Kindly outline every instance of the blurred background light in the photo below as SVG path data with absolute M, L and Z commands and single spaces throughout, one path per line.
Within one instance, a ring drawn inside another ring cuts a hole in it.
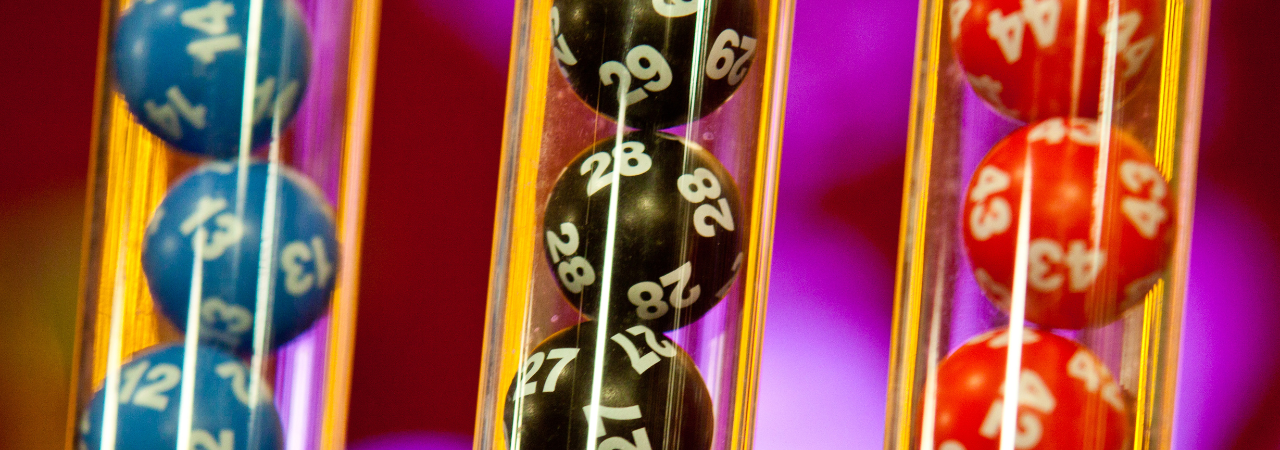
M 375 100 L 364 261 L 349 435 L 352 450 L 467 449 L 473 427 L 513 5 L 512 0 L 385 0 Z M 756 444 L 761 449 L 881 447 L 894 274 L 917 4 L 874 0 L 798 0 L 771 291 L 761 375 Z M 1280 3 L 1216 0 L 1213 9 L 1198 192 L 1175 435 L 1178 449 L 1280 448 L 1280 378 L 1276 342 L 1280 337 L 1280 214 L 1273 193 L 1280 192 L 1280 152 L 1273 150 L 1280 97 L 1274 78 L 1280 71 L 1280 43 L 1271 27 L 1280 20 Z M 3 53 L 0 157 L 0 296 L 0 438 L 0 449 L 42 449 L 62 446 L 72 344 L 100 3 L 96 0 L 61 2 L 0 2 L 0 41 L 13 43 Z

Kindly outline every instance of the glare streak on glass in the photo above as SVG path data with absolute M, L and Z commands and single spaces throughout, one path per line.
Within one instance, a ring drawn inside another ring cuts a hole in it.
M 198 338 L 200 331 L 201 301 L 203 294 L 203 263 L 204 245 L 207 241 L 207 228 L 200 226 L 194 231 L 192 242 L 194 255 L 193 260 L 184 346 L 181 382 L 181 397 L 177 433 L 177 449 L 191 449 L 190 439 L 193 423 L 194 393 L 197 358 Z
M 946 287 L 945 279 L 940 278 L 935 284 L 930 315 L 930 330 L 928 336 L 925 383 L 922 401 L 921 436 L 920 442 L 922 447 L 929 448 L 935 448 L 934 441 L 937 401 L 937 372 L 942 350 L 941 333 L 941 318 L 943 314 L 943 300 Z M 939 258 L 936 262 L 935 272 L 945 271 L 946 259 Z M 944 240 L 943 247 L 950 246 Z
M 1019 393 L 1022 359 L 1028 268 L 1031 213 L 1032 161 L 1032 151 L 1028 147 L 1024 153 L 1022 189 L 1020 201 L 1014 269 L 1007 336 L 1008 340 L 1004 383 L 1000 440 L 999 450 L 1014 450 L 1017 431 L 1017 411 L 1019 404 Z
M 588 408 L 588 442 L 586 450 L 596 450 L 598 444 L 595 436 L 599 436 L 601 390 L 604 371 L 606 340 L 611 292 L 614 252 L 616 240 L 618 205 L 622 170 L 613 170 L 611 174 L 605 239 L 603 245 L 604 250 L 601 277 L 600 294 L 595 341 L 595 352 L 592 375 L 591 398 Z M 615 134 L 615 144 L 612 150 L 612 161 L 623 161 L 622 150 L 623 138 L 626 128 L 626 95 L 629 90 L 629 81 L 624 79 L 618 84 L 619 107 L 617 124 Z
M 245 75 L 242 92 L 241 120 L 237 179 L 236 210 L 239 217 L 243 217 L 247 178 L 247 170 L 251 160 L 252 143 L 252 133 L 258 70 L 261 47 L 261 31 L 263 8 L 263 0 L 250 0 L 247 34 L 245 68 Z
M 312 371 L 315 348 L 315 342 L 307 334 L 295 341 L 293 352 L 294 359 L 291 365 L 294 369 L 290 373 L 289 386 L 281 388 L 290 389 L 288 422 L 286 424 L 286 450 L 304 450 L 308 448 L 310 431 L 309 413 L 313 411 L 312 404 Z
M 1099 97 L 1099 118 L 1098 122 L 1099 136 L 1098 153 L 1092 202 L 1092 220 L 1090 232 L 1096 251 L 1092 251 L 1092 271 L 1102 267 L 1104 254 L 1107 250 L 1103 244 L 1103 219 L 1107 195 L 1109 163 L 1112 129 L 1115 80 L 1119 18 L 1119 4 L 1117 0 L 1108 0 L 1108 12 L 1106 21 L 1103 60 L 1103 67 Z
M 264 383 L 265 377 L 261 376 L 269 349 L 269 340 L 272 315 L 275 257 L 275 239 L 277 230 L 279 185 L 279 164 L 272 162 L 267 164 L 267 171 L 260 239 L 258 281 L 256 291 L 255 326 L 254 330 L 253 353 L 251 358 L 249 399 L 251 399 L 251 419 L 258 414 L 258 399 L 263 398 Z M 271 158 L 277 158 L 278 154 L 272 153 Z
M 120 371 L 122 355 L 123 310 L 126 302 L 125 297 L 125 256 L 127 252 L 120 251 L 116 263 L 115 278 L 113 287 L 111 319 L 107 363 L 107 372 L 104 383 L 104 402 L 100 450 L 116 450 L 116 435 L 118 430 Z
M 267 341 L 270 330 L 272 295 L 271 288 L 273 284 L 272 269 L 275 265 L 274 256 L 278 188 L 278 168 L 272 154 L 272 162 L 268 164 L 260 233 L 261 237 L 259 253 L 253 345 L 249 376 L 250 424 L 257 423 L 254 419 L 259 412 L 257 399 L 263 398 L 264 382 L 263 372 L 266 356 L 269 350 Z M 243 217 L 251 148 L 253 110 L 260 53 L 263 0 L 250 0 L 246 53 L 245 80 L 242 97 L 242 101 L 237 198 L 238 213 Z M 259 431 L 251 430 L 250 436 Z
M 1077 2 L 1076 23 L 1073 52 L 1070 106 L 1068 119 L 1080 116 L 1079 112 L 1080 94 L 1083 81 L 1083 64 L 1085 59 L 1086 39 L 1088 17 L 1088 7 L 1091 0 L 1081 0 Z
M 694 38 L 691 44 L 693 49 L 692 54 L 695 60 L 690 74 L 688 103 L 686 121 L 691 122 L 685 129 L 684 138 L 688 141 L 693 142 L 693 138 L 696 134 L 697 122 L 691 119 L 700 117 L 701 101 L 701 91 L 700 87 L 705 69 L 705 63 L 702 50 L 705 46 L 705 37 L 709 18 L 706 17 L 706 0 L 697 0 L 696 24 Z

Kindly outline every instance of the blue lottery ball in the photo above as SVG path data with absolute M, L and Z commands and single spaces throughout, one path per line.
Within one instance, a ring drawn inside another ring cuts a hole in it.
M 259 162 L 250 163 L 242 181 L 238 164 L 210 161 L 172 186 L 149 222 L 142 254 L 143 269 L 159 309 L 180 329 L 186 331 L 194 291 L 201 341 L 217 343 L 239 352 L 253 349 L 260 302 L 270 318 L 265 323 L 269 348 L 276 348 L 308 329 L 327 310 L 339 261 L 333 214 L 318 188 L 302 175 L 282 165 Z M 202 264 L 195 264 L 197 247 Z M 260 278 L 263 269 L 269 277 Z
M 178 149 L 205 156 L 223 158 L 239 153 L 248 53 L 256 50 L 258 65 L 253 85 L 251 146 L 256 147 L 271 140 L 275 123 L 284 129 L 296 111 L 307 85 L 309 75 L 310 43 L 302 16 L 292 0 L 262 0 L 261 38 L 255 50 L 249 43 L 250 0 L 155 0 L 134 2 L 119 20 L 112 56 L 118 88 L 133 113 L 146 128 Z
M 224 352 L 204 346 L 196 347 L 194 368 L 185 367 L 185 346 L 167 345 L 149 349 L 121 366 L 112 411 L 106 409 L 107 389 L 100 387 L 78 419 L 77 430 L 80 450 L 96 450 L 113 447 L 122 450 L 172 450 L 176 448 L 276 450 L 282 448 L 280 418 L 270 398 L 270 390 L 263 384 L 255 398 L 251 380 L 261 380 L 240 360 Z M 189 432 L 183 425 L 184 370 L 194 369 Z M 179 448 L 180 434 L 189 443 Z

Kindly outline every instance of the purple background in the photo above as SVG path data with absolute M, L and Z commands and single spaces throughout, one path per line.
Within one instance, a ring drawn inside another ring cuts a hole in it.
M 508 57 L 512 0 L 384 0 L 374 114 L 368 205 L 349 434 L 353 450 L 465 449 L 473 426 Z M 872 0 L 799 0 L 784 144 L 772 283 L 761 374 L 757 449 L 881 447 L 891 311 L 917 2 Z M 1175 435 L 1179 449 L 1280 449 L 1280 389 L 1275 342 L 1280 341 L 1279 214 L 1274 194 L 1280 186 L 1280 153 L 1274 149 L 1280 102 L 1280 41 L 1272 31 L 1280 19 L 1280 3 L 1237 0 L 1214 1 L 1191 270 Z M 12 43 L 0 52 L 2 167 L 0 187 L 0 319 L 0 424 L 0 448 L 56 448 L 61 445 L 72 338 L 100 0 L 67 2 L 0 1 L 0 41 Z

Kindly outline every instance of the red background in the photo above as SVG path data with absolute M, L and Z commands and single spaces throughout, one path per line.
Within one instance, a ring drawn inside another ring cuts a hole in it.
M 375 100 L 367 222 L 349 436 L 352 441 L 395 431 L 430 430 L 469 434 L 473 425 L 505 91 L 506 69 L 410 0 L 385 0 Z M 0 7 L 0 136 L 0 238 L 0 307 L 0 424 L 0 448 L 55 448 L 61 444 L 65 403 L 91 122 L 100 2 L 96 0 L 45 1 L 5 0 Z M 1280 154 L 1275 149 L 1280 42 L 1273 25 L 1280 22 L 1280 3 L 1219 0 L 1214 5 L 1200 183 L 1225 191 L 1251 211 L 1273 239 L 1280 231 L 1275 194 L 1280 186 Z M 1222 442 L 1223 448 L 1275 448 L 1280 439 L 1277 427 L 1280 382 L 1273 381 L 1246 409 L 1232 412 L 1234 443 Z M 872 214 L 851 218 L 852 225 L 892 250 L 897 227 L 902 168 L 900 161 L 864 190 L 878 194 L 859 205 L 879 209 Z M 1265 309 L 1245 335 L 1274 342 L 1280 313 Z M 1276 293 L 1275 278 L 1240 281 L 1267 285 L 1266 292 Z M 823 14 L 800 3 L 798 19 Z M 1216 389 L 1211 378 L 1194 389 Z M 787 189 L 785 159 L 782 190 Z M 905 145 L 906 120 L 900 125 Z M 904 105 L 909 92 L 899 92 Z

